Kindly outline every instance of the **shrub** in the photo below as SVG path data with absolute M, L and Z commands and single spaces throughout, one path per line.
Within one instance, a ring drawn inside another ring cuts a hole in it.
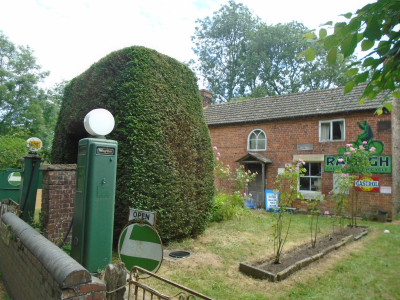
M 25 142 L 26 140 L 20 137 L 8 136 L 0 136 L 0 169 L 11 168 L 18 168 L 22 165 L 19 159 L 28 154 L 28 151 L 25 146 Z
M 196 82 L 196 77 L 188 67 L 171 58 L 144 47 L 129 47 L 113 53 L 102 59 L 85 72 L 71 81 L 66 87 L 53 143 L 52 156 L 53 163 L 76 163 L 78 140 L 87 136 L 84 129 L 83 120 L 86 114 L 94 108 L 106 108 L 114 115 L 116 123 L 115 130 L 107 137 L 118 141 L 118 158 L 114 236 L 115 240 L 127 221 L 129 207 L 157 212 L 157 228 L 164 241 L 197 235 L 205 229 L 211 208 L 214 189 L 213 166 L 213 156 L 209 134 L 202 112 L 202 103 Z
M 211 215 L 211 221 L 216 222 L 224 221 L 225 220 L 229 220 L 236 216 L 240 215 L 244 210 L 244 206 L 243 197 L 238 193 L 229 194 L 223 193 L 217 193 L 214 198 L 214 202 Z

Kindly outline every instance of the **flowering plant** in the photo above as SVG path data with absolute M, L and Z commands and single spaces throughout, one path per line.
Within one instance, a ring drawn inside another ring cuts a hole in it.
M 357 226 L 357 220 L 356 218 L 358 210 L 358 193 L 355 192 L 354 187 L 354 181 L 362 175 L 364 176 L 370 174 L 371 158 L 376 150 L 375 147 L 367 148 L 367 141 L 363 141 L 362 144 L 356 147 L 352 144 L 346 144 L 346 150 L 344 154 L 344 158 L 339 158 L 337 162 L 341 163 L 342 168 L 335 172 L 340 175 L 336 181 L 336 187 L 332 192 L 336 201 L 337 214 L 341 217 L 341 230 L 343 227 L 343 218 L 344 208 L 347 204 L 350 196 L 351 200 L 351 226 Z
M 244 205 L 244 200 L 251 198 L 253 196 L 247 192 L 247 187 L 248 183 L 254 180 L 257 174 L 245 169 L 243 165 L 241 165 L 237 168 L 233 169 L 228 165 L 224 164 L 221 159 L 221 155 L 216 146 L 213 147 L 215 159 L 214 167 L 216 178 L 220 181 L 219 190 L 215 196 L 213 212 L 211 218 L 214 221 L 220 221 L 230 219 L 239 214 L 243 211 Z M 223 183 L 228 184 L 228 193 L 223 193 Z
M 301 159 L 299 159 L 296 164 L 292 164 L 286 165 L 285 169 L 282 173 L 278 174 L 274 183 L 275 188 L 274 192 L 279 191 L 279 208 L 276 214 L 273 214 L 274 221 L 273 225 L 274 259 L 274 263 L 280 263 L 280 259 L 284 244 L 285 244 L 288 236 L 291 223 L 291 214 L 289 214 L 289 219 L 286 222 L 287 208 L 291 206 L 296 199 L 303 199 L 302 195 L 297 190 L 298 178 L 307 171 L 304 167 L 305 162 Z

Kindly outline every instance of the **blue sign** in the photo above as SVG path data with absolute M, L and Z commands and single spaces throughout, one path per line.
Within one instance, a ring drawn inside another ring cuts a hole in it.
M 279 197 L 279 191 L 269 190 L 265 190 L 265 207 L 267 211 L 271 208 L 276 208 L 280 205 L 278 205 Z

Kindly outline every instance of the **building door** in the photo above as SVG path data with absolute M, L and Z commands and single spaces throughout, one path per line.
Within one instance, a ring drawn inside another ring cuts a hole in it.
M 266 177 L 262 176 L 263 169 L 261 163 L 250 163 L 246 164 L 246 169 L 251 171 L 252 173 L 257 172 L 257 174 L 254 181 L 249 182 L 247 190 L 248 194 L 252 194 L 252 197 L 255 201 L 255 208 L 261 208 L 265 207 L 264 198 L 264 187 L 263 178 L 267 178 Z

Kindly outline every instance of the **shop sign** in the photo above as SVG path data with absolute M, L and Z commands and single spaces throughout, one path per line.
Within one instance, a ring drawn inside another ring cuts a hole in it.
M 368 172 L 375 174 L 392 174 L 392 155 L 376 155 L 370 158 L 371 163 L 371 167 L 368 168 Z M 334 172 L 342 169 L 342 165 L 347 163 L 347 156 L 341 155 L 324 155 L 324 172 Z M 340 157 L 344 161 L 339 161 Z
M 358 179 L 354 181 L 355 190 L 357 191 L 374 192 L 379 192 L 379 179 L 380 178 L 371 176 L 372 177 L 367 176 L 369 177 L 361 177 Z

